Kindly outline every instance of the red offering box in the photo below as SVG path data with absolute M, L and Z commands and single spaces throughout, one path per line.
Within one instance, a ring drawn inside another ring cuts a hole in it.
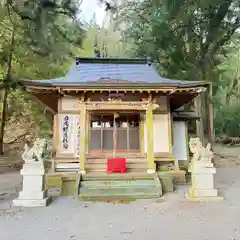
M 110 158 L 108 159 L 107 160 L 107 173 L 117 172 L 121 172 L 122 173 L 126 172 L 126 159 L 124 158 Z

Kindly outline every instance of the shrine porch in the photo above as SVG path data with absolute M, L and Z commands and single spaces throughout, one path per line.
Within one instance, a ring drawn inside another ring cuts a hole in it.
M 92 173 L 96 172 L 105 173 L 107 170 L 107 159 L 112 157 L 112 154 L 107 154 L 101 155 L 99 152 L 98 156 L 89 154 L 87 154 L 85 162 L 85 169 L 86 173 Z M 141 172 L 146 173 L 147 171 L 147 161 L 145 156 L 140 154 L 130 155 L 126 153 L 122 153 L 120 154 L 116 154 L 115 157 L 120 158 L 125 158 L 126 160 L 126 172 Z M 53 170 L 56 172 L 78 172 L 80 166 L 79 159 L 75 158 L 59 158 L 59 157 L 54 159 L 52 164 L 54 165 Z
M 129 153 L 118 153 L 114 156 L 117 158 L 126 158 L 126 172 L 137 172 L 147 173 L 147 161 L 146 154 L 138 153 L 131 154 Z M 98 155 L 94 154 L 86 154 L 85 169 L 87 173 L 91 173 L 96 172 L 105 173 L 107 169 L 107 159 L 112 157 L 112 153 L 104 154 L 99 153 Z M 178 166 L 178 160 L 169 153 L 154 153 L 155 161 L 155 171 L 166 171 L 173 170 L 178 171 L 180 170 Z M 52 160 L 52 166 L 53 172 L 78 172 L 80 165 L 78 158 L 63 158 L 57 157 Z M 170 164 L 171 168 L 166 168 L 166 164 Z

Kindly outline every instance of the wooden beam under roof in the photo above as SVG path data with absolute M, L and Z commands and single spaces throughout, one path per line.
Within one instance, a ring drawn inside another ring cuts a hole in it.
M 34 97 L 48 108 L 50 112 L 54 114 L 57 113 L 58 108 L 57 107 L 58 103 L 58 99 L 59 97 L 57 95 L 53 96 L 55 95 L 45 94 L 38 94 L 40 93 L 36 94 L 37 93 L 31 95 L 35 96 Z

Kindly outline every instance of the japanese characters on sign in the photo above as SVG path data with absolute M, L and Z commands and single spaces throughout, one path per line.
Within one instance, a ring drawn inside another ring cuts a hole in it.
M 75 151 L 75 155 L 78 157 L 80 154 L 80 118 L 79 116 L 75 116 L 76 130 L 76 138 Z
M 60 124 L 59 129 L 60 137 L 59 142 L 60 140 L 60 153 L 69 154 L 74 154 L 75 150 L 76 150 L 75 145 L 76 133 L 77 135 L 76 127 L 77 121 L 76 123 L 75 116 L 77 115 L 72 115 L 60 114 L 59 118 Z
M 62 132 L 63 136 L 62 143 L 63 149 L 66 149 L 67 150 L 69 146 L 69 137 L 68 133 L 69 127 L 69 116 L 65 116 L 63 122 Z

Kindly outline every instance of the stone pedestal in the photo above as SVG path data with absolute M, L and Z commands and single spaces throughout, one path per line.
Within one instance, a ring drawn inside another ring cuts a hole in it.
M 34 207 L 43 206 L 47 206 L 48 204 L 51 200 L 51 198 L 47 197 L 47 193 L 44 189 L 44 177 L 45 171 L 43 162 L 42 161 L 40 162 L 28 162 L 24 164 L 22 170 L 21 169 L 21 174 L 23 177 L 22 191 L 19 193 L 19 197 L 17 199 L 13 200 L 13 206 Z
M 201 200 L 221 200 L 224 198 L 219 196 L 218 195 L 218 191 L 214 187 L 214 175 L 216 172 L 216 167 L 215 169 L 212 163 L 205 164 L 205 165 L 200 162 L 195 162 L 194 166 L 191 170 L 192 178 L 192 186 L 190 187 L 188 192 L 186 196 L 188 200 L 196 201 Z

